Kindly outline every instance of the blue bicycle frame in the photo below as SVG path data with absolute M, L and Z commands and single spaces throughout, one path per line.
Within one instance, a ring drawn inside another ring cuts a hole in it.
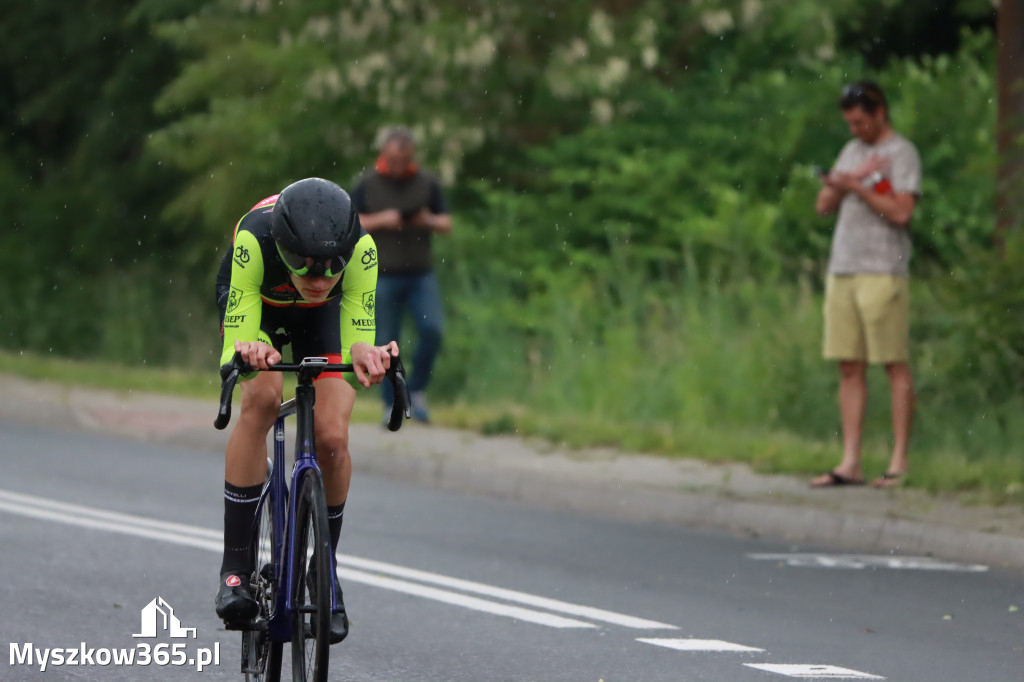
M 285 441 L 285 418 L 301 410 L 305 413 L 297 416 L 298 424 L 312 425 L 313 388 L 301 385 L 296 388 L 296 397 L 283 404 L 274 426 L 274 455 L 271 474 L 261 496 L 257 518 L 264 504 L 271 504 L 271 515 L 273 526 L 271 541 L 273 559 L 270 579 L 275 586 L 274 605 L 268 624 L 268 634 L 271 640 L 285 642 L 291 640 L 291 621 L 289 617 L 294 608 L 290 572 L 294 562 L 296 549 L 294 540 L 297 509 L 297 496 L 289 493 L 301 489 L 304 478 L 312 470 L 319 471 L 314 450 L 311 434 L 303 434 L 301 427 L 296 435 L 295 450 L 295 462 L 292 472 L 291 487 L 285 485 L 284 467 L 286 454 Z M 331 585 L 331 610 L 338 608 L 333 579 Z M 335 559 L 332 555 L 332 569 L 336 568 Z M 289 511 L 285 516 L 286 505 Z

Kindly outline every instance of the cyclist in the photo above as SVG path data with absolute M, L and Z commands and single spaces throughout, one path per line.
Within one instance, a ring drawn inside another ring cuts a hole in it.
M 367 387 L 381 381 L 399 347 L 393 341 L 382 347 L 374 346 L 377 254 L 372 237 L 363 230 L 348 193 L 332 181 L 307 177 L 257 204 L 237 222 L 231 248 L 223 258 L 217 280 L 217 298 L 222 318 L 222 367 L 237 353 L 257 371 L 280 362 L 282 344 L 290 342 L 294 358 L 325 356 L 333 363 L 352 362 L 355 376 L 327 372 L 318 377 L 315 434 L 318 462 L 324 476 L 332 553 L 337 549 L 351 473 L 348 439 L 349 420 L 356 395 L 355 383 Z M 227 444 L 225 466 L 224 552 L 215 609 L 228 627 L 238 627 L 258 615 L 258 605 L 250 592 L 250 534 L 267 468 L 266 437 L 276 419 L 282 395 L 282 374 L 256 371 L 242 383 L 240 414 Z M 348 633 L 348 622 L 335 569 L 338 611 L 331 616 L 330 643 L 340 642 Z

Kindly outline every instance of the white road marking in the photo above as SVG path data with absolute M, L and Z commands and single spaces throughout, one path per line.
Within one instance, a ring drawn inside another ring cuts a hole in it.
M 883 568 L 899 570 L 918 570 L 964 572 L 984 572 L 988 570 L 988 566 L 977 564 L 964 564 L 939 560 L 929 557 L 920 557 L 836 554 L 794 553 L 763 554 L 758 553 L 747 554 L 748 558 L 755 560 L 782 561 L 791 566 L 846 569 Z
M 385 573 L 486 595 L 509 601 L 535 606 L 549 610 L 635 628 L 675 629 L 675 626 L 584 606 L 372 560 L 338 553 L 339 575 L 349 580 L 484 612 L 557 628 L 595 628 L 592 623 L 469 596 L 380 575 Z M 222 534 L 215 530 L 72 504 L 0 489 L 0 510 L 39 519 L 155 540 L 217 552 L 222 552 Z M 379 574 L 365 572 L 358 568 L 366 568 Z
M 0 501 L 4 500 L 15 503 L 20 503 L 67 514 L 79 514 L 97 519 L 103 519 L 143 527 L 208 537 L 217 540 L 222 539 L 222 534 L 218 531 L 195 526 L 165 521 L 74 504 L 62 501 L 0 489 Z
M 377 571 L 422 582 L 440 585 L 468 592 L 481 594 L 503 600 L 527 605 L 636 629 L 679 629 L 673 625 L 639 618 L 591 607 L 579 605 L 503 588 L 496 587 L 472 581 L 454 578 L 430 572 L 407 568 L 387 563 L 338 553 L 338 563 L 371 571 Z
M 339 576 L 342 578 L 438 601 L 466 608 L 556 628 L 596 628 L 594 624 L 541 612 L 503 604 L 383 576 L 375 575 L 348 568 L 339 568 Z
M 825 665 L 789 664 L 755 664 L 745 663 L 744 666 L 780 674 L 795 678 L 808 679 L 886 679 L 883 677 L 840 667 Z
M 0 509 L 24 516 L 63 523 L 70 525 L 106 531 L 214 551 L 223 551 L 223 542 L 147 528 L 142 526 L 135 526 L 81 516 L 75 516 L 41 508 L 30 508 L 7 502 L 0 497 Z
M 764 649 L 719 640 L 699 639 L 688 638 L 684 639 L 654 638 L 638 638 L 636 641 L 669 648 L 681 651 L 702 652 L 764 652 Z

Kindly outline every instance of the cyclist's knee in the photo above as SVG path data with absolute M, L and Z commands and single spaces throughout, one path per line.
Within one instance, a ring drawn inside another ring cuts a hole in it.
M 318 434 L 317 443 L 318 460 L 321 468 L 327 470 L 344 467 L 349 460 L 349 442 L 347 428 L 341 425 L 333 426 L 324 429 Z
M 241 413 L 240 418 L 254 421 L 260 424 L 265 424 L 269 428 L 277 417 L 281 400 L 281 388 L 277 381 L 253 381 L 243 385 Z

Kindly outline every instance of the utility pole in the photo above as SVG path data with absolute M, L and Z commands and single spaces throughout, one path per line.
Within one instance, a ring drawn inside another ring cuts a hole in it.
M 997 214 L 994 241 L 996 248 L 1002 250 L 1008 233 L 1018 227 L 1023 217 L 1022 213 L 1024 189 L 1024 149 L 1021 138 L 1024 133 L 1024 0 L 999 0 L 997 19 L 997 40 L 998 44 L 997 65 L 998 101 L 997 142 L 999 170 L 997 174 L 996 203 Z

